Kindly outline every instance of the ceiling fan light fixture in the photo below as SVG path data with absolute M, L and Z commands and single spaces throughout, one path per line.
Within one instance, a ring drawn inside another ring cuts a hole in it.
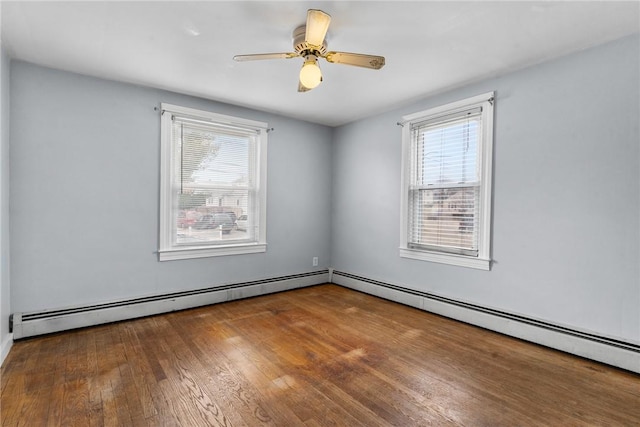
M 305 61 L 300 72 L 300 82 L 304 87 L 308 89 L 312 89 L 318 86 L 322 81 L 322 74 L 320 69 L 317 63 L 317 57 L 314 55 L 309 55 L 305 57 Z

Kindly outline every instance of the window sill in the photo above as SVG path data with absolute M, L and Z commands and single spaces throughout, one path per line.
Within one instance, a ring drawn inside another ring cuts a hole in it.
M 168 261 L 186 259 L 211 257 L 246 254 L 266 252 L 266 243 L 254 244 L 233 245 L 214 247 L 199 248 L 189 247 L 177 249 L 162 250 L 158 252 L 159 256 L 159 261 Z
M 489 271 L 491 266 L 491 260 L 452 254 L 448 254 L 422 251 L 404 248 L 400 248 L 400 257 L 433 262 L 477 269 Z

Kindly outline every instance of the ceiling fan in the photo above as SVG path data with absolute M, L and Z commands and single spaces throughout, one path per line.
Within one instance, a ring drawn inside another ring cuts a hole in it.
M 300 72 L 298 90 L 300 92 L 306 92 L 318 86 L 322 81 L 322 74 L 317 62 L 319 57 L 323 58 L 331 63 L 343 64 L 379 70 L 385 65 L 385 57 L 364 54 L 332 51 L 327 51 L 327 43 L 325 38 L 331 19 L 330 15 L 320 10 L 308 9 L 306 25 L 300 26 L 293 31 L 293 45 L 295 52 L 237 55 L 232 58 L 240 62 L 244 61 L 274 59 L 288 59 L 298 57 L 304 58 L 304 62 Z

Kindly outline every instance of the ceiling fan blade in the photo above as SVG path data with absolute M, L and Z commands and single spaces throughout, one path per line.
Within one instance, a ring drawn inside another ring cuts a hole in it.
M 385 58 L 381 56 L 343 52 L 330 51 L 325 54 L 324 57 L 328 62 L 363 67 L 373 69 L 381 69 L 385 64 Z
M 309 9 L 307 15 L 305 41 L 309 44 L 315 46 L 322 46 L 331 20 L 331 16 L 320 10 L 313 9 Z
M 312 89 L 305 87 L 300 81 L 298 87 L 298 92 L 306 92 L 311 90 Z
M 288 59 L 300 56 L 294 52 L 288 52 L 286 53 L 271 53 L 257 54 L 237 55 L 233 57 L 234 60 L 240 62 L 256 60 L 281 59 Z

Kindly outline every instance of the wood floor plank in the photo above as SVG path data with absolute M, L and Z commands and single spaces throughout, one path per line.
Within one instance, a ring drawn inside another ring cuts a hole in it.
M 640 426 L 640 375 L 634 374 L 337 286 L 323 285 L 15 342 L 1 370 L 0 418 L 2 426 L 332 426 L 505 426 L 521 425 Z
M 301 421 L 287 404 L 272 405 L 272 403 L 281 399 L 284 393 L 281 388 L 274 384 L 275 380 L 284 376 L 285 372 L 281 370 L 276 366 L 270 366 L 269 361 L 265 363 L 256 347 L 251 346 L 249 342 L 225 322 L 217 325 L 215 332 L 216 336 L 223 339 L 219 341 L 219 346 L 225 357 L 237 370 L 242 377 L 250 384 L 253 389 L 262 409 L 268 414 L 270 420 L 274 421 L 275 425 L 299 425 Z M 252 356 L 247 356 L 247 352 L 253 350 Z
M 198 375 L 207 380 L 207 385 L 224 407 L 229 409 L 226 413 L 231 424 L 235 426 L 240 425 L 253 425 L 258 424 L 268 426 L 274 426 L 273 420 L 252 388 L 252 384 L 246 379 L 226 356 L 222 350 L 223 344 L 215 339 L 214 335 L 209 333 L 208 328 L 199 328 L 200 324 L 185 325 L 185 333 L 189 335 L 189 340 L 192 344 L 190 348 L 195 357 L 203 364 Z M 189 319 L 182 319 L 178 320 L 183 323 Z
M 317 391 L 308 381 L 309 377 L 305 375 L 308 371 L 304 369 L 299 369 L 299 365 L 292 365 L 286 360 L 281 357 L 282 350 L 272 345 L 272 339 L 262 341 L 259 349 L 243 345 L 240 350 L 245 358 L 266 377 L 272 380 L 265 386 L 267 395 L 280 399 L 285 398 L 289 400 L 288 407 L 296 418 L 303 422 L 316 416 L 327 425 L 347 425 L 356 426 L 373 424 L 363 424 L 362 419 L 354 418 L 352 414 L 328 397 Z M 306 404 L 308 402 L 314 402 L 313 408 Z

